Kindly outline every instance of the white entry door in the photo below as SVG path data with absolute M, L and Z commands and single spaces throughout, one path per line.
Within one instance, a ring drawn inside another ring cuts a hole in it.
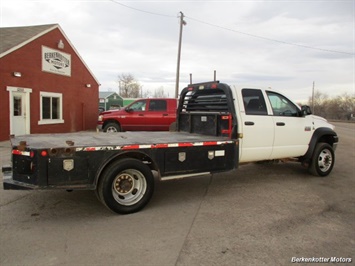
M 19 135 L 27 134 L 26 133 L 26 108 L 25 97 L 25 93 L 19 92 L 14 92 L 12 98 L 13 96 L 13 103 L 12 122 L 13 120 L 12 127 L 12 134 Z
M 6 87 L 10 95 L 10 134 L 17 135 L 30 134 L 30 116 L 29 107 L 30 103 L 29 99 L 29 95 L 32 91 L 31 89 L 12 87 Z

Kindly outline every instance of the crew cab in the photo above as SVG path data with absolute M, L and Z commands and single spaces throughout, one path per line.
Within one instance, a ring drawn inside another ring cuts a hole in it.
M 122 214 L 137 212 L 146 206 L 152 196 L 156 179 L 152 176 L 155 171 L 160 180 L 197 176 L 233 170 L 243 163 L 276 160 L 298 162 L 309 170 L 312 175 L 325 176 L 331 174 L 335 161 L 334 153 L 339 139 L 332 126 L 323 118 L 311 115 L 310 108 L 306 106 L 300 107 L 282 94 L 268 89 L 248 88 L 241 88 L 214 81 L 197 84 L 191 84 L 182 90 L 177 111 L 176 132 L 123 132 L 113 133 L 85 132 L 61 134 L 44 134 L 15 136 L 11 137 L 12 151 L 12 166 L 4 166 L 2 170 L 4 175 L 3 189 L 62 189 L 71 190 L 82 189 L 95 190 L 99 200 L 112 211 Z
M 148 98 L 146 99 L 138 99 L 126 107 L 119 110 L 111 110 L 100 113 L 97 124 L 97 130 L 107 132 L 134 131 L 168 131 L 169 129 L 176 119 L 177 99 L 169 98 Z

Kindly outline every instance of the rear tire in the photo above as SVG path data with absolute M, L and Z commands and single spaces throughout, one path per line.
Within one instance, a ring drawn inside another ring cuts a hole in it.
M 142 209 L 147 205 L 151 198 L 154 190 L 154 178 L 151 169 L 140 161 L 135 159 L 126 158 L 126 159 L 119 160 L 110 165 L 103 173 L 100 178 L 97 189 L 98 198 L 111 210 L 120 214 L 127 214 L 136 212 Z
M 310 173 L 316 176 L 326 176 L 331 172 L 335 162 L 334 151 L 332 147 L 332 146 L 327 143 L 318 143 L 315 148 L 311 162 L 309 169 Z
M 111 122 L 104 126 L 103 131 L 106 132 L 120 132 L 121 130 L 120 126 L 116 123 Z

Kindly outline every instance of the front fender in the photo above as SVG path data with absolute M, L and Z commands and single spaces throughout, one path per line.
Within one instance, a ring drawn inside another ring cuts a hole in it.
M 335 150 L 335 146 L 339 140 L 339 139 L 336 133 L 333 129 L 325 127 L 321 127 L 316 129 L 313 134 L 309 144 L 309 147 L 306 153 L 303 157 L 304 158 L 302 159 L 307 161 L 311 159 L 315 148 L 317 143 L 322 142 L 324 142 L 330 144 Z

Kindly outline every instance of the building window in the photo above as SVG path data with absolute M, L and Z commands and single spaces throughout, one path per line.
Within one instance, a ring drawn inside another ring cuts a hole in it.
M 51 124 L 64 123 L 62 111 L 63 110 L 62 106 L 62 95 L 61 93 L 57 93 L 41 92 L 40 95 L 40 119 L 39 124 Z

